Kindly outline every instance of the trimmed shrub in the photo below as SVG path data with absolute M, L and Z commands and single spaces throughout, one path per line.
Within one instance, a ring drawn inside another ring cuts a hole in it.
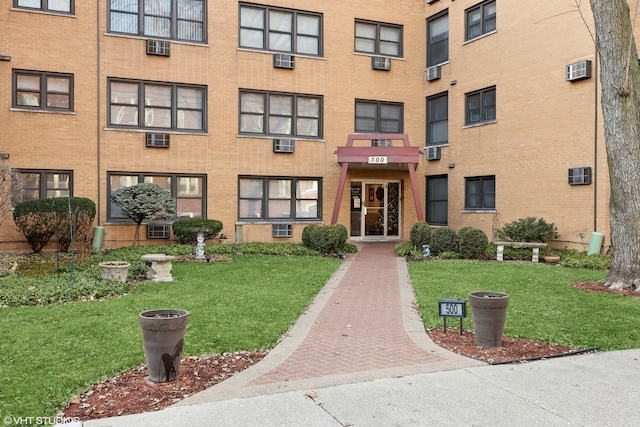
M 410 231 L 410 239 L 411 243 L 416 250 L 421 250 L 422 246 L 429 243 L 431 235 L 431 230 L 429 226 L 426 222 L 416 222 L 412 227 Z
M 468 226 L 464 226 L 459 229 L 457 234 L 459 239 L 461 238 L 463 234 L 470 230 L 474 229 L 474 227 Z
M 310 237 L 313 230 L 319 226 L 318 224 L 313 223 L 304 227 L 301 238 L 304 246 L 311 248 L 311 241 Z
M 21 203 L 15 206 L 13 213 L 13 219 L 18 229 L 24 236 L 33 252 L 38 254 L 45 247 L 55 233 L 58 227 L 58 215 L 53 209 L 53 199 L 39 199 Z
M 449 251 L 452 252 L 458 252 L 459 246 L 457 234 L 451 227 L 442 227 L 436 229 L 432 234 L 430 240 L 430 248 L 432 255 L 436 256 L 443 252 Z
M 222 229 L 223 225 L 221 221 L 212 219 L 205 219 L 199 218 L 197 219 L 187 218 L 177 220 L 173 223 L 172 228 L 175 239 L 179 244 L 193 244 L 197 243 L 197 238 L 198 230 L 202 231 L 205 240 L 213 239 Z
M 74 249 L 79 250 L 82 254 L 90 250 L 92 236 L 91 231 L 96 212 L 96 206 L 94 202 L 88 198 L 74 197 L 69 198 L 54 198 L 54 208 L 59 216 L 59 226 L 56 233 L 58 240 L 59 249 L 63 252 L 68 252 L 72 241 L 72 235 L 71 230 L 73 230 L 73 241 L 78 244 Z M 69 216 L 69 208 L 72 212 Z
M 546 243 L 559 237 L 557 227 L 552 223 L 548 223 L 542 218 L 538 219 L 535 217 L 526 217 L 507 224 L 497 231 L 498 239 L 517 242 L 537 242 Z
M 478 259 L 485 258 L 488 245 L 489 244 L 487 235 L 482 230 L 474 228 L 468 228 L 459 236 L 459 251 L 462 257 L 466 259 Z
M 318 225 L 317 227 L 313 228 L 309 236 L 310 248 L 322 253 L 328 253 L 337 251 L 339 248 L 340 236 L 340 232 L 334 225 Z
M 338 241 L 337 245 L 336 250 L 341 249 L 343 249 L 347 241 L 349 236 L 349 232 L 345 225 L 340 224 L 336 224 L 332 226 L 334 227 L 334 228 L 338 234 Z

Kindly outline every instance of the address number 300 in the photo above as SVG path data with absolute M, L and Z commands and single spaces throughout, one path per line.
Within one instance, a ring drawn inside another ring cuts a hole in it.
M 368 163 L 371 164 L 387 164 L 388 160 L 386 156 L 369 156 L 368 159 Z

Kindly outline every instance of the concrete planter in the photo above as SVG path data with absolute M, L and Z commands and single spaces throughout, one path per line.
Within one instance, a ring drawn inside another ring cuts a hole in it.
M 508 294 L 496 292 L 474 292 L 469 295 L 475 336 L 477 345 L 484 348 L 493 348 L 501 346 L 501 341 L 509 298 Z
M 118 280 L 122 282 L 126 282 L 128 271 L 130 264 L 129 262 L 121 261 L 107 261 L 103 262 L 99 262 L 99 266 L 101 270 L 101 275 L 102 279 L 111 280 Z
M 150 382 L 170 382 L 178 378 L 186 327 L 188 322 L 189 312 L 177 309 L 161 309 L 144 311 L 139 314 L 139 320 L 142 332 L 144 350 L 147 363 Z

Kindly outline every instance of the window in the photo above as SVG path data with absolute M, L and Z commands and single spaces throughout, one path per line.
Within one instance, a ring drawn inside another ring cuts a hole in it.
M 119 33 L 200 43 L 206 43 L 206 0 L 151 0 L 139 1 L 109 0 L 109 33 Z
M 444 93 L 427 98 L 427 145 L 443 145 L 448 143 L 448 93 Z
M 322 97 L 305 95 L 248 91 L 240 91 L 240 121 L 239 128 L 241 134 L 248 134 L 274 136 L 292 136 L 306 138 L 322 138 L 322 125 L 321 121 L 322 109 Z
M 355 51 L 357 52 L 396 57 L 401 57 L 403 53 L 402 48 L 402 26 L 370 22 L 356 21 L 355 26 Z
M 465 178 L 465 209 L 474 210 L 495 210 L 495 176 L 487 176 L 483 177 Z
M 206 87 L 182 85 L 177 84 L 120 80 L 111 79 L 109 83 L 109 125 L 116 127 L 141 129 L 194 132 L 206 132 L 205 110 L 206 102 Z
M 466 94 L 466 125 L 472 125 L 481 123 L 492 122 L 496 120 L 496 92 L 495 87 L 485 89 Z
M 427 21 L 427 67 L 433 66 L 448 61 L 449 28 L 448 14 L 445 13 L 438 16 Z
M 491 32 L 496 30 L 496 0 L 486 1 L 471 8 L 466 11 L 466 36 L 465 40 L 470 40 Z
M 356 100 L 355 111 L 355 132 L 360 133 L 402 133 L 403 129 L 403 104 L 399 103 L 395 103 L 372 101 Z
M 154 183 L 170 191 L 173 198 L 176 198 L 176 218 L 202 218 L 206 217 L 206 177 L 202 175 L 164 174 L 108 173 L 108 194 L 112 195 L 116 190 L 142 183 Z M 112 202 L 110 197 L 108 197 L 108 220 L 115 220 L 130 219 L 123 214 L 119 206 Z
M 73 175 L 72 171 L 44 170 L 36 170 L 20 169 L 19 173 L 22 184 L 22 192 L 20 200 L 17 200 L 18 203 L 26 201 L 48 198 L 73 196 L 72 187 Z
M 39 71 L 13 70 L 13 107 L 38 110 L 59 111 L 73 111 L 73 74 L 68 74 L 52 73 Z
M 240 5 L 240 47 L 244 48 L 318 56 L 322 55 L 321 39 L 322 21 L 322 15 L 305 12 L 252 5 Z
M 68 13 L 70 14 L 74 12 L 74 0 L 14 0 L 14 7 L 18 8 L 27 9 L 58 13 Z
M 268 177 L 240 177 L 239 182 L 239 206 L 238 211 L 240 220 L 256 220 L 289 221 L 294 219 L 305 220 L 319 220 L 322 214 L 320 206 L 321 180 L 316 178 Z
M 433 225 L 448 225 L 448 178 L 445 174 L 444 176 L 428 176 L 427 179 L 427 192 L 426 190 L 427 200 L 426 212 L 427 214 L 427 223 Z

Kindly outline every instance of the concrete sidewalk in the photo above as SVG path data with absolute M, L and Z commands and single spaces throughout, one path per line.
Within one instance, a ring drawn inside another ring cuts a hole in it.
M 261 362 L 225 381 L 162 411 L 86 422 L 85 426 L 332 426 L 447 425 L 637 425 L 634 406 L 640 387 L 640 350 L 581 355 L 516 365 L 491 366 L 444 350 L 430 340 L 414 307 L 414 298 L 405 260 L 394 256 L 392 244 L 364 244 L 357 255 L 349 257 L 283 339 Z

